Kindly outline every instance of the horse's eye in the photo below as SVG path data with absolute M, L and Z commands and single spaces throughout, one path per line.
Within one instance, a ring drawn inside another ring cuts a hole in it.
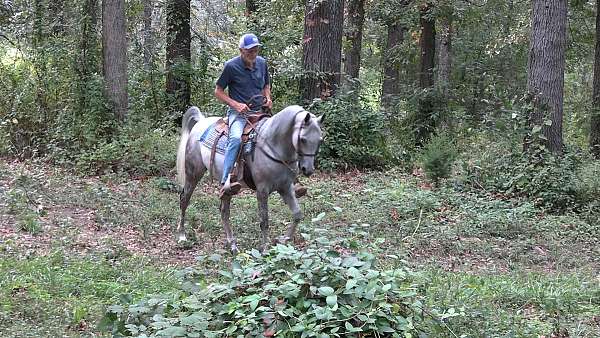
M 307 143 L 307 139 L 303 137 L 300 138 L 301 143 L 306 144 Z

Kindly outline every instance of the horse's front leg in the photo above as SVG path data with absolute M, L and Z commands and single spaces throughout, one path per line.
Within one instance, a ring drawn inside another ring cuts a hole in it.
M 260 220 L 261 236 L 262 243 L 261 246 L 261 251 L 266 251 L 270 245 L 269 240 L 269 227 L 268 206 L 268 202 L 269 192 L 261 190 L 257 190 L 257 196 L 259 215 Z
M 230 212 L 231 196 L 225 194 L 221 200 L 220 210 L 221 212 L 221 218 L 225 233 L 226 237 L 227 244 L 234 255 L 237 255 L 238 251 L 237 243 L 230 226 Z
M 293 216 L 293 221 L 289 226 L 286 232 L 285 236 L 280 238 L 280 242 L 284 243 L 289 240 L 293 240 L 295 235 L 296 228 L 299 223 L 303 218 L 303 215 L 300 209 L 292 184 L 290 184 L 288 188 L 279 192 L 282 198 L 291 211 Z

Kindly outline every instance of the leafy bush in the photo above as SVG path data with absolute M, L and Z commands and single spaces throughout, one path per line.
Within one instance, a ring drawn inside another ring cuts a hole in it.
M 436 184 L 438 183 L 440 179 L 450 177 L 452 166 L 457 155 L 457 151 L 451 138 L 445 134 L 441 134 L 433 137 L 426 145 L 421 155 L 421 163 L 426 176 Z
M 319 158 L 321 167 L 327 169 L 338 167 L 347 167 L 372 168 L 381 167 L 388 163 L 391 157 L 385 141 L 384 133 L 385 125 L 383 114 L 368 106 L 361 98 L 357 97 L 358 93 L 354 91 L 348 91 L 328 100 L 316 102 L 311 109 L 315 114 L 325 114 L 325 141 L 322 146 Z
M 462 165 L 456 183 L 466 185 L 477 190 L 483 189 L 510 197 L 528 197 L 537 207 L 542 207 L 554 213 L 562 213 L 572 210 L 579 210 L 595 200 L 594 194 L 600 184 L 594 177 L 595 167 L 591 164 L 578 169 L 589 160 L 583 154 L 573 151 L 567 151 L 561 156 L 555 156 L 540 150 L 533 154 L 524 154 L 520 148 L 500 140 L 480 140 L 481 144 L 474 143 L 468 153 L 463 154 Z
M 77 166 L 80 171 L 91 174 L 102 173 L 109 171 L 119 172 L 124 171 L 134 176 L 147 175 L 165 175 L 174 165 L 175 153 L 175 149 L 177 142 L 175 136 L 169 138 L 167 130 L 157 129 L 145 133 L 143 127 L 141 131 L 136 128 L 123 129 L 116 140 L 101 143 L 92 150 L 81 155 L 78 159 Z
M 232 270 L 219 272 L 223 281 L 209 284 L 204 280 L 193 279 L 186 284 L 189 290 L 150 298 L 129 306 L 112 305 L 109 309 L 102 323 L 115 334 L 155 336 L 228 337 L 238 336 L 321 337 L 378 336 L 400 337 L 417 336 L 435 325 L 434 321 L 425 317 L 412 273 L 405 268 L 382 271 L 375 269 L 375 257 L 367 252 L 354 255 L 342 253 L 331 246 L 319 247 L 314 243 L 304 250 L 298 250 L 290 246 L 278 245 L 264 255 L 255 250 L 239 256 L 243 263 L 234 262 Z

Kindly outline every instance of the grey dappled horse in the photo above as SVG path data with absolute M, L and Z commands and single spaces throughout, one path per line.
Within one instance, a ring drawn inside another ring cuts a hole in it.
M 321 127 L 323 116 L 316 117 L 299 106 L 295 105 L 286 108 L 265 121 L 257 132 L 257 140 L 253 156 L 247 156 L 246 163 L 251 172 L 256 188 L 263 250 L 269 246 L 268 224 L 268 196 L 276 190 L 293 213 L 293 221 L 280 241 L 284 242 L 293 238 L 296 226 L 303 217 L 293 187 L 298 169 L 304 176 L 310 176 L 314 171 L 314 162 L 322 137 Z M 186 237 L 184 229 L 185 215 L 191 196 L 198 182 L 209 168 L 211 149 L 202 144 L 199 140 L 205 131 L 218 120 L 218 117 L 204 117 L 197 107 L 192 107 L 183 115 L 181 138 L 177 155 L 177 167 L 178 179 L 183 189 L 180 195 L 180 206 L 181 214 L 177 229 L 177 241 L 185 241 Z M 229 222 L 231 196 L 224 196 L 221 202 L 221 218 L 229 247 L 235 254 L 239 250 Z M 216 153 L 214 160 L 214 177 L 221 177 L 224 155 Z

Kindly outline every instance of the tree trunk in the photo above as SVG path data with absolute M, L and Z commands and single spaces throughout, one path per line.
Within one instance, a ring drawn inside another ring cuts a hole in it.
M 435 48 L 435 20 L 432 16 L 432 11 L 433 7 L 429 4 L 421 5 L 420 11 L 421 15 L 420 18 L 421 34 L 419 42 L 421 51 L 420 74 L 420 87 L 423 89 L 432 87 L 434 83 L 433 72 L 434 68 Z
M 190 72 L 191 50 L 190 7 L 190 0 L 169 0 L 167 4 L 167 26 L 166 69 L 167 73 L 166 78 L 167 105 L 177 114 L 176 124 L 180 126 L 182 113 L 189 107 L 190 99 Z
M 363 31 L 364 15 L 365 14 L 364 7 L 365 0 L 349 0 L 348 4 L 347 23 L 345 34 L 346 39 L 349 43 L 349 48 L 345 54 L 344 71 L 348 77 L 357 79 L 359 76 L 361 56 L 361 51 Z
M 258 7 L 257 0 L 247 0 L 245 1 L 246 7 L 246 14 L 248 15 L 252 15 L 257 12 Z
M 590 130 L 590 150 L 596 159 L 600 159 L 600 0 L 596 0 L 596 34 L 595 57 L 594 67 L 593 90 L 593 103 Z
M 304 77 L 301 84 L 303 100 L 308 101 L 318 97 L 324 99 L 333 95 L 336 88 L 340 82 L 341 54 L 343 30 L 343 0 L 307 0 L 305 13 L 303 47 L 303 63 Z
M 143 30 L 144 40 L 143 44 L 144 64 L 145 71 L 149 71 L 154 68 L 154 46 L 155 42 L 153 29 L 152 24 L 152 16 L 154 8 L 153 0 L 144 0 L 143 5 Z
M 437 49 L 438 53 L 437 58 L 438 61 L 437 66 L 437 79 L 436 84 L 444 98 L 447 98 L 450 83 L 451 61 L 451 41 L 452 33 L 451 18 L 449 15 L 441 18 L 440 23 L 441 25 L 440 30 L 440 34 L 437 34 Z
M 105 94 L 111 109 L 119 121 L 123 121 L 126 118 L 128 97 L 127 92 L 127 50 L 126 27 L 124 0 L 102 0 L 102 31 L 103 53 L 103 71 L 105 86 Z
M 388 112 L 392 111 L 396 100 L 399 96 L 400 69 L 400 65 L 398 52 L 403 41 L 405 28 L 397 23 L 387 25 L 387 38 L 385 48 L 385 53 L 383 53 L 383 76 L 382 89 L 381 104 L 384 111 Z
M 435 37 L 435 19 L 432 14 L 433 6 L 428 3 L 420 6 L 420 19 L 421 33 L 419 42 L 421 53 L 420 71 L 419 75 L 420 83 L 420 88 L 423 89 L 423 93 L 419 100 L 419 111 L 414 122 L 415 140 L 416 146 L 423 146 L 428 139 L 435 128 L 434 113 L 433 93 L 429 90 L 434 84 Z
M 524 146 L 526 150 L 531 143 L 538 139 L 537 131 L 541 129 L 540 143 L 544 145 L 553 153 L 558 154 L 562 152 L 563 145 L 562 134 L 563 100 L 567 16 L 567 0 L 533 0 L 530 47 L 529 48 L 527 89 L 533 104 L 533 110 L 529 118 L 529 122 L 532 129 L 532 135 L 526 138 Z
M 81 34 L 79 44 L 79 56 L 76 62 L 76 69 L 79 79 L 77 82 L 78 94 L 78 107 L 80 112 L 85 112 L 89 110 L 88 87 L 90 84 L 90 79 L 93 74 L 100 72 L 99 61 L 99 56 L 100 52 L 97 32 L 98 16 L 98 0 L 85 0 L 82 7 Z

